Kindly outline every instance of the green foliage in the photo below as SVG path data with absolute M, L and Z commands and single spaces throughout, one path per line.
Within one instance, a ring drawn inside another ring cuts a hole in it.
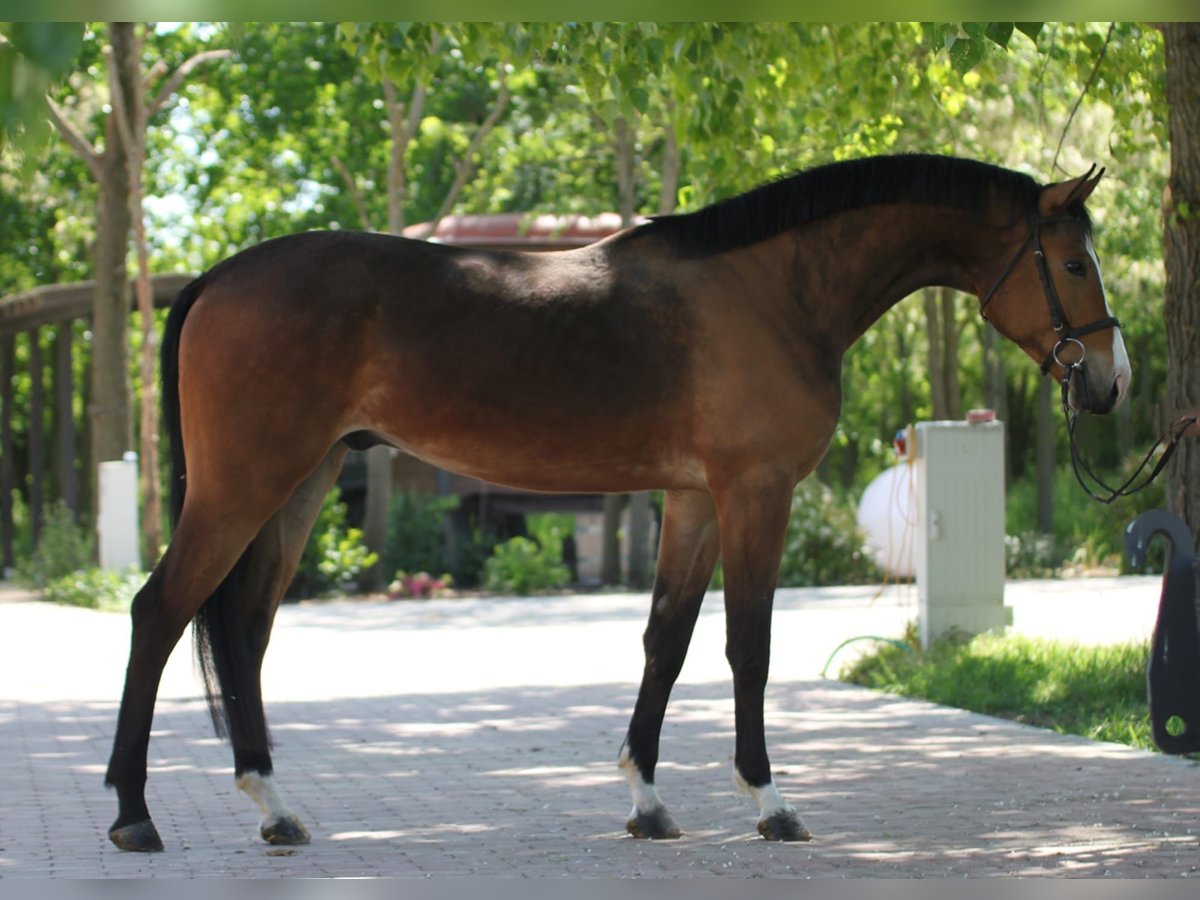
M 1149 727 L 1145 675 L 1149 649 L 1145 643 L 1095 647 L 1015 636 L 987 634 L 967 640 L 936 641 L 927 653 L 920 650 L 910 626 L 907 649 L 884 644 L 844 669 L 841 679 L 866 686 L 1095 739 L 1119 742 L 1154 750 Z
M 573 535 L 575 527 L 575 520 L 573 515 L 566 513 L 534 513 L 526 516 L 526 526 L 533 540 L 541 546 L 559 548 L 560 555 L 563 539 L 569 535 Z
M 518 536 L 496 546 L 491 557 L 485 562 L 483 583 L 486 590 L 498 593 L 525 594 L 547 590 L 567 584 L 571 576 L 561 559 L 561 541 L 556 547 L 553 543 L 544 546 L 528 538 Z
M 1011 574 L 1015 577 L 1044 577 L 1065 566 L 1095 567 L 1102 566 L 1129 573 L 1123 547 L 1124 527 L 1142 512 L 1165 505 L 1164 482 L 1161 478 L 1139 493 L 1121 498 L 1109 505 L 1094 502 L 1084 494 L 1068 464 L 1063 464 L 1055 473 L 1053 489 L 1054 531 L 1051 535 L 1036 536 L 1036 492 L 1032 476 L 1014 482 L 1007 492 L 1006 542 Z M 1154 545 L 1146 569 L 1151 570 L 1162 567 L 1161 547 Z M 1123 479 L 1118 473 L 1105 472 L 1108 483 L 1118 484 Z M 1123 471 L 1127 473 L 1133 470 L 1133 460 L 1128 460 Z
M 42 590 L 43 596 L 50 602 L 105 611 L 127 612 L 135 595 L 145 583 L 147 574 L 134 568 L 122 573 L 95 568 L 85 568 L 49 581 Z
M 388 535 L 384 558 L 385 571 L 426 572 L 446 572 L 452 568 L 450 556 L 446 543 L 447 517 L 459 504 L 458 497 L 438 497 L 418 492 L 395 492 L 390 502 Z
M 36 590 L 45 590 L 50 583 L 80 571 L 90 569 L 94 560 L 94 539 L 90 531 L 77 524 L 70 509 L 60 502 L 47 509 L 37 549 L 17 566 L 16 577 L 19 583 Z
M 340 501 L 340 490 L 335 488 L 326 496 L 292 583 L 288 590 L 288 596 L 317 596 L 353 590 L 359 575 L 378 561 L 378 555 L 365 548 L 361 529 L 346 527 L 346 505 Z
M 254 241 L 308 228 L 387 226 L 392 136 L 380 79 L 386 72 L 405 101 L 419 82 L 426 90 L 425 108 L 405 155 L 404 218 L 425 221 L 439 210 L 457 174 L 456 160 L 493 107 L 504 74 L 512 99 L 476 155 L 480 168 L 463 187 L 454 212 L 597 212 L 615 207 L 617 169 L 610 128 L 615 116 L 628 118 L 636 135 L 636 210 L 657 212 L 667 135 L 676 138 L 683 163 L 676 199 L 690 209 L 799 167 L 872 153 L 919 150 L 960 154 L 1008 165 L 1045 180 L 1101 163 L 1110 169 L 1091 201 L 1096 247 L 1135 368 L 1130 414 L 1092 423 L 1101 466 L 1110 467 L 1128 447 L 1148 446 L 1158 426 L 1153 413 L 1166 376 L 1160 216 L 1168 146 L 1162 39 L 1156 27 L 1135 23 L 1048 23 L 897 22 L 321 23 L 286 22 L 239 27 L 186 23 L 147 29 L 143 65 L 162 60 L 173 68 L 195 52 L 234 44 L 235 57 L 192 73 L 176 102 L 150 122 L 147 179 L 153 269 L 197 270 Z M 845 356 L 841 421 L 820 475 L 841 492 L 863 487 L 885 464 L 895 428 L 930 415 L 928 323 L 912 300 L 891 309 Z M 45 147 L 36 172 L 21 172 L 9 156 L 0 163 L 0 295 L 39 284 L 89 277 L 96 194 L 86 167 L 61 140 Z M 1034 365 L 1006 342 L 986 353 L 972 305 L 963 297 L 956 322 L 963 407 L 997 406 L 1009 427 L 1013 474 L 1032 464 Z M 68 83 L 51 91 L 87 139 L 99 144 L 107 85 L 104 24 L 67 26 L 78 45 L 42 40 L 53 24 L 0 25 L 0 86 L 15 55 L 44 60 L 46 71 L 72 66 Z M 1111 558 L 1119 546 L 1090 519 L 1103 510 L 1073 495 L 1056 499 L 1060 523 L 1087 520 L 1054 538 L 1087 558 Z M 27 339 L 18 336 L 15 419 L 19 473 L 28 425 Z M 462 580 L 468 583 L 491 552 L 488 536 L 476 534 L 459 552 Z M 390 564 L 387 571 L 445 571 L 444 561 Z M 991 365 L 1002 388 L 989 394 L 983 374 Z M 88 353 L 76 351 L 77 380 L 82 383 Z M 39 121 L 44 120 L 44 87 L 34 86 Z M 87 348 L 80 321 L 76 348 Z
M 385 571 L 395 572 L 442 573 L 453 571 L 465 586 L 479 583 L 484 564 L 499 541 L 495 536 L 475 523 L 468 523 L 468 534 L 455 534 L 455 554 L 452 555 L 448 542 L 452 525 L 448 518 L 459 508 L 459 497 L 437 497 L 419 492 L 397 492 L 392 498 L 389 513 L 389 528 L 384 560 Z
M 832 490 L 811 476 L 798 486 L 793 496 L 785 544 L 778 581 L 778 586 L 806 586 L 868 583 L 879 579 L 880 574 L 864 547 L 865 538 L 858 528 L 853 503 L 837 498 Z
M 1005 547 L 1006 575 L 1010 578 L 1048 578 L 1055 577 L 1064 561 L 1064 554 L 1061 548 L 1057 545 L 1053 536 L 1033 531 L 1026 531 L 1018 534 L 1005 534 Z
M 16 578 L 19 583 L 39 591 L 45 600 L 61 604 L 108 611 L 127 611 L 133 597 L 146 581 L 147 573 L 132 568 L 125 572 L 114 572 L 97 568 L 93 566 L 94 540 L 90 531 L 78 525 L 69 509 L 60 502 L 48 508 L 37 548 L 17 567 Z
M 29 147 L 48 136 L 44 113 L 44 97 L 48 90 L 68 72 L 80 50 L 84 31 L 82 23 L 60 22 L 0 22 L 0 151 L 4 151 L 6 138 L 15 136 L 22 147 Z

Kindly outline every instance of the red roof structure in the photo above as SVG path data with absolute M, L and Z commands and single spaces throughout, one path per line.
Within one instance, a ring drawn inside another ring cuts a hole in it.
M 440 243 L 494 249 L 543 251 L 583 247 L 621 230 L 621 218 L 617 213 L 605 212 L 594 215 L 572 214 L 498 213 L 492 214 L 452 215 L 443 218 L 428 239 Z M 421 223 L 404 228 L 404 237 L 425 238 L 429 223 Z

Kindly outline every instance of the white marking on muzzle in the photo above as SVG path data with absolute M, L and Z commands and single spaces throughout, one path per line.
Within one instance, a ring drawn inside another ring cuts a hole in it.
M 1120 328 L 1112 327 L 1112 364 L 1113 382 L 1118 392 L 1114 409 L 1122 403 L 1129 389 L 1131 378 L 1131 365 Z M 1108 317 L 1112 314 L 1099 263 L 1090 236 L 1086 242 L 1087 252 L 1095 269 L 1105 303 L 1105 310 Z

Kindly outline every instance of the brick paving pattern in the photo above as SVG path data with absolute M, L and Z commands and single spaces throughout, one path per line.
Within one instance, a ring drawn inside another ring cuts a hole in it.
M 630 800 L 614 763 L 636 690 L 645 599 L 620 595 L 407 604 L 343 601 L 283 608 L 264 680 L 281 788 L 314 836 L 305 848 L 270 848 L 257 839 L 257 810 L 234 790 L 230 750 L 213 736 L 182 645 L 169 666 L 151 740 L 148 800 L 168 852 L 151 855 L 121 853 L 103 835 L 115 812 L 115 797 L 102 786 L 128 637 L 125 618 L 24 602 L 0 603 L 0 879 L 103 877 L 283 876 L 722 877 L 1188 876 L 1196 872 L 1200 766 L 1179 760 L 863 690 L 813 677 L 833 647 L 855 633 L 896 631 L 913 612 L 903 597 L 872 601 L 863 593 L 794 592 L 781 595 L 774 653 L 779 662 L 768 696 L 768 732 L 778 782 L 817 837 L 807 845 L 778 845 L 757 838 L 754 809 L 731 786 L 733 701 L 720 650 L 720 595 L 710 598 L 664 728 L 659 787 L 686 835 L 677 842 L 636 842 L 622 832 Z M 805 648 L 805 664 L 792 660 L 790 647 Z M 1129 581 L 1147 594 L 1154 581 Z M 1141 628 L 1142 608 L 1126 630 Z

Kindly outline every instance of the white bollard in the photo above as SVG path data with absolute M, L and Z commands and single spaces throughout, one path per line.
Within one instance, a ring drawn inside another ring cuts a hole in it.
M 124 570 L 132 566 L 141 568 L 138 504 L 138 454 L 130 451 L 120 460 L 99 463 L 99 485 L 97 527 L 99 566 L 107 570 Z
M 950 421 L 922 422 L 915 426 L 915 454 L 918 486 L 916 553 L 921 647 L 927 648 L 932 640 L 950 631 L 976 634 L 1011 624 L 1011 608 L 1004 605 L 1005 565 L 1004 429 L 1001 421 L 989 420 L 974 422 Z

